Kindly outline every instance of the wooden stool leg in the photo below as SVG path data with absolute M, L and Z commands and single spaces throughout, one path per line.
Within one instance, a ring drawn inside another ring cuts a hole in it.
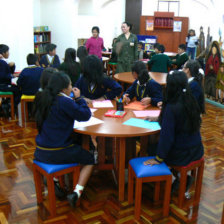
M 142 178 L 136 178 L 136 184 L 135 199 L 135 219 L 138 220 L 140 219 L 141 206 L 142 192 Z
M 36 191 L 37 203 L 41 203 L 43 202 L 42 187 L 42 177 L 38 170 L 35 167 L 35 165 L 33 165 L 33 172 L 35 187 Z
M 14 104 L 14 99 L 13 94 L 10 98 L 11 102 L 11 119 L 14 120 L 15 118 Z
M 195 204 L 198 204 L 200 200 L 200 197 L 202 185 L 203 176 L 204 166 L 204 160 L 201 165 L 198 169 L 197 176 L 196 185 L 195 194 L 194 198 Z
M 25 108 L 24 101 L 25 100 L 21 100 L 21 120 L 22 126 L 25 122 L 25 111 L 23 110 L 25 110 L 24 106 Z
M 184 169 L 184 171 L 180 171 L 180 184 L 179 193 L 178 198 L 179 196 L 178 204 L 179 208 L 182 208 L 183 207 L 183 203 L 185 198 L 186 185 L 187 177 L 187 173 Z
M 24 100 L 25 112 L 25 121 L 27 122 L 29 120 L 28 113 L 28 102 L 25 102 Z
M 47 176 L 47 182 L 48 190 L 49 204 L 49 208 L 51 216 L 52 217 L 56 216 L 56 202 L 55 193 L 54 184 L 53 177 L 54 176 L 51 175 Z
M 154 199 L 155 203 L 157 201 L 159 201 L 160 191 L 160 182 L 155 182 L 155 186 L 154 195 Z
M 172 177 L 172 175 L 169 175 L 171 176 L 167 179 L 165 189 L 164 201 L 163 206 L 163 216 L 165 217 L 169 216 L 169 208 L 171 193 Z
M 133 170 L 130 164 L 129 163 L 128 176 L 128 202 L 129 204 L 133 204 L 133 198 L 134 182 L 134 177 Z

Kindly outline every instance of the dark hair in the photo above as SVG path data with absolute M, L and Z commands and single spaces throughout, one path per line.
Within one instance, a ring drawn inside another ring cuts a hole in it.
M 200 114 L 200 110 L 197 102 L 195 98 L 192 94 L 189 88 L 188 84 L 188 80 L 186 74 L 182 71 L 171 71 L 167 76 L 167 82 L 166 87 L 164 92 L 163 105 L 161 113 L 159 119 L 160 125 L 162 122 L 162 117 L 163 117 L 166 106 L 168 103 L 172 105 L 177 105 L 180 107 L 181 113 L 184 117 L 185 121 L 184 127 L 183 127 L 185 131 L 186 132 L 191 134 L 199 130 L 201 122 Z M 174 113 L 177 111 L 173 111 Z
M 162 53 L 166 52 L 165 51 L 165 49 L 164 45 L 160 44 L 158 47 L 158 50 Z
M 160 44 L 159 43 L 155 43 L 154 45 L 154 49 L 159 49 Z
M 38 60 L 38 56 L 34 54 L 28 54 L 27 57 L 27 63 L 28 65 L 32 65 L 36 64 L 36 63 Z
M 0 54 L 7 53 L 5 52 L 9 51 L 9 47 L 8 46 L 4 44 L 0 44 Z
M 85 46 L 80 46 L 79 48 L 78 46 L 77 53 L 77 57 L 79 58 L 80 62 L 80 64 L 82 72 L 83 72 L 83 64 L 85 59 L 88 55 L 88 52 Z
M 84 77 L 88 84 L 96 84 L 100 86 L 102 85 L 104 77 L 103 70 L 103 66 L 102 62 L 97 56 L 93 55 L 90 55 L 85 58 L 84 63 L 83 77 Z
M 40 85 L 42 89 L 46 89 L 45 88 L 48 84 L 49 80 L 52 76 L 53 74 L 57 72 L 58 71 L 54 68 L 50 67 L 46 68 L 45 68 L 42 73 L 41 76 L 40 81 Z
M 141 45 L 143 48 L 143 43 L 142 42 L 138 42 L 138 45 Z
M 186 45 L 185 44 L 181 44 L 177 47 L 179 48 L 185 51 L 186 51 Z
M 124 24 L 125 24 L 129 27 L 129 31 L 133 30 L 132 29 L 132 24 L 129 24 L 131 23 L 124 21 L 126 22 L 121 23 Z
M 57 46 L 54 44 L 47 44 L 46 47 L 46 51 L 47 53 L 51 52 L 56 49 Z
M 188 37 L 189 37 L 191 32 L 193 32 L 195 37 L 196 34 L 194 29 L 189 29 L 188 33 Z
M 140 85 L 146 84 L 145 83 L 149 80 L 149 76 L 147 68 L 145 64 L 146 63 L 144 63 L 141 61 L 138 61 L 134 62 L 134 63 L 132 67 L 132 72 L 136 72 L 136 73 L 138 77 L 138 81 L 139 79 Z
M 93 26 L 92 29 L 92 33 L 95 29 L 97 32 L 98 33 L 100 33 L 100 30 L 98 26 Z
M 57 95 L 64 89 L 68 87 L 71 81 L 70 80 L 69 76 L 65 74 L 62 72 L 55 72 L 50 79 L 46 88 L 44 88 L 42 92 L 35 97 L 34 104 L 34 112 L 35 118 L 37 125 L 38 131 L 41 132 L 42 127 L 43 123 L 47 118 L 49 115 L 52 106 L 55 100 Z

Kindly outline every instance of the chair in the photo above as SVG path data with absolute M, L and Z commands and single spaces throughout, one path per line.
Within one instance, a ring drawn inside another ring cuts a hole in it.
M 75 187 L 78 181 L 80 171 L 80 167 L 77 163 L 71 164 L 65 164 L 61 165 L 55 164 L 48 164 L 44 163 L 34 160 L 33 163 L 33 172 L 36 191 L 37 201 L 38 204 L 43 202 L 42 188 L 43 180 L 42 176 L 41 175 L 45 176 L 47 180 L 48 193 L 49 203 L 49 209 L 51 217 L 57 216 L 56 215 L 56 202 L 54 184 L 53 177 L 58 176 L 56 177 L 61 176 L 68 173 L 73 173 L 73 188 Z
M 22 124 L 26 121 L 28 120 L 28 113 L 27 102 L 33 102 L 35 98 L 35 96 L 33 95 L 24 95 L 24 93 L 21 97 L 21 116 Z
M 156 188 L 155 186 L 154 199 L 156 201 L 160 200 L 159 199 L 159 186 L 161 181 L 165 181 L 165 189 L 163 205 L 163 216 L 165 217 L 169 215 L 169 208 L 171 189 L 172 180 L 172 176 L 171 172 L 165 163 L 163 163 L 156 165 L 151 166 L 149 165 L 144 165 L 143 163 L 147 160 L 156 157 L 143 157 L 139 158 L 135 158 L 129 161 L 128 187 L 128 203 L 131 204 L 133 203 L 133 193 L 134 179 L 136 180 L 135 193 L 135 219 L 139 221 L 141 208 L 142 187 L 142 183 L 149 182 L 155 182 Z
M 112 69 L 112 77 L 114 80 L 114 76 L 116 71 L 117 63 L 115 62 L 108 62 L 107 67 L 107 72 L 108 76 L 110 76 L 110 72 Z
M 6 92 L 0 91 L 0 97 L 3 98 L 10 98 L 11 104 L 11 119 L 14 120 L 15 118 L 14 105 L 14 101 L 13 92 Z
M 202 184 L 203 175 L 204 167 L 204 160 L 203 156 L 200 160 L 194 161 L 189 164 L 186 166 L 169 166 L 175 171 L 180 172 L 180 183 L 178 195 L 178 199 L 177 204 L 179 208 L 183 208 L 183 206 L 185 203 L 185 197 L 187 178 L 187 172 L 190 171 L 191 171 L 192 175 L 194 178 L 196 182 L 195 191 L 193 202 L 193 205 L 198 205 L 200 201 L 200 197 Z

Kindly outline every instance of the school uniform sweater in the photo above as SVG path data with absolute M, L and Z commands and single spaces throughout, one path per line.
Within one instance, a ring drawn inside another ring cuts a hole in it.
M 167 164 L 174 165 L 178 165 L 183 166 L 188 164 L 193 161 L 200 159 L 204 155 L 204 151 L 199 130 L 194 133 L 188 133 L 185 131 L 186 121 L 185 116 L 182 109 L 182 105 L 178 104 L 167 104 L 165 109 L 164 109 L 161 126 L 160 137 L 157 150 L 157 154 L 156 158 L 161 161 L 164 160 Z
M 177 65 L 177 69 L 183 68 L 182 67 L 185 63 L 189 59 L 187 53 L 185 52 L 179 55 L 180 54 L 178 54 L 173 58 L 177 60 L 174 62 L 171 63 Z
M 152 79 L 145 83 L 147 84 L 141 86 L 138 84 L 138 80 L 135 80 L 134 82 L 127 90 L 124 94 L 129 94 L 129 98 L 131 99 L 135 97 L 136 97 L 137 101 L 141 101 L 142 99 L 146 97 L 150 97 L 151 99 L 151 104 L 155 106 L 157 106 L 157 103 L 161 101 L 162 101 L 162 86 Z
M 58 55 L 55 55 L 52 60 L 51 63 L 49 60 L 47 55 L 43 55 L 41 58 L 40 63 L 41 66 L 45 68 L 45 67 L 49 67 L 58 68 L 60 64 L 60 61 Z
M 4 84 L 11 85 L 12 73 L 10 67 L 6 61 L 1 59 L 0 60 L 0 84 Z
M 91 112 L 85 101 L 86 100 L 81 99 L 75 102 L 75 101 L 68 97 L 58 95 L 51 108 L 49 115 L 43 124 L 41 131 L 36 138 L 36 142 L 38 147 L 54 148 L 59 148 L 59 147 L 63 148 L 67 147 L 73 143 L 71 136 L 73 131 L 74 120 L 81 121 L 88 121 L 91 116 Z
M 29 95 L 35 95 L 38 90 L 40 87 L 40 78 L 43 71 L 43 68 L 35 66 L 31 66 L 33 67 L 28 67 L 22 70 L 17 81 L 17 84 L 21 89 L 22 94 Z
M 162 53 L 158 53 L 160 54 L 155 54 L 148 63 L 148 65 L 150 69 L 150 71 L 154 72 L 158 72 L 167 73 L 168 71 L 168 67 L 172 66 L 171 65 L 171 61 L 170 58 L 166 55 Z
M 103 97 L 106 99 L 113 100 L 115 97 L 120 95 L 122 91 L 122 88 L 120 84 L 119 84 L 115 81 L 109 78 L 105 77 L 101 86 L 98 86 L 97 84 L 91 87 L 83 76 L 82 77 L 81 76 L 77 82 L 76 81 L 75 87 L 79 88 L 81 92 L 81 96 L 91 99 L 97 99 L 101 97 Z

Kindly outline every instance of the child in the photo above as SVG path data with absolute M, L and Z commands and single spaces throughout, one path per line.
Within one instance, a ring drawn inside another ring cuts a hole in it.
M 92 37 L 87 40 L 86 45 L 85 45 L 87 50 L 89 53 L 89 55 L 95 55 L 99 58 L 101 59 L 102 57 L 102 51 L 104 48 L 104 43 L 102 38 L 98 36 L 100 32 L 99 27 L 95 26 L 93 27 L 92 28 Z
M 87 103 L 91 103 L 93 99 L 94 100 L 103 100 L 107 99 L 112 100 L 116 97 L 120 95 L 122 91 L 122 87 L 115 81 L 105 76 L 104 77 L 102 63 L 99 58 L 93 55 L 89 55 L 91 56 L 87 56 L 84 62 L 84 67 L 83 76 L 79 78 L 80 79 L 76 82 L 75 86 L 80 89 L 81 95 L 85 99 Z
M 58 68 L 60 64 L 60 61 L 58 55 L 56 55 L 56 47 L 58 47 L 54 44 L 47 44 L 46 46 L 46 50 L 47 54 L 42 56 L 41 60 L 40 61 L 40 65 L 43 67 L 51 67 Z
M 83 165 L 78 182 L 73 193 L 67 196 L 69 202 L 73 207 L 81 194 L 89 178 L 93 168 L 94 159 L 92 154 L 73 143 L 71 136 L 73 130 L 74 120 L 83 121 L 87 121 L 91 116 L 91 112 L 85 101 L 80 98 L 80 91 L 76 88 L 72 89 L 71 81 L 67 75 L 61 72 L 57 72 L 52 75 L 47 86 L 35 99 L 34 106 L 35 117 L 39 134 L 37 135 L 36 140 L 37 146 L 34 154 L 35 160 L 50 164 L 63 164 L 78 163 Z M 75 97 L 75 101 L 69 97 L 72 90 Z M 56 184 L 58 184 L 58 179 L 54 178 Z
M 183 70 L 186 74 L 188 79 L 188 84 L 189 82 L 190 89 L 193 95 L 197 101 L 199 106 L 200 110 L 201 113 L 205 113 L 204 97 L 204 93 L 202 84 L 203 78 L 202 74 L 200 72 L 200 67 L 199 63 L 195 60 L 188 60 L 184 65 Z
M 175 71 L 167 75 L 167 83 L 164 98 L 162 110 L 159 118 L 159 122 L 161 126 L 161 129 L 159 141 L 157 149 L 157 154 L 155 159 L 151 159 L 144 162 L 145 165 L 153 165 L 161 163 L 163 161 L 170 165 L 185 166 L 194 161 L 201 159 L 204 153 L 200 132 L 200 127 L 201 121 L 200 114 L 200 110 L 197 103 L 195 99 L 191 93 L 188 86 L 188 81 L 185 73 L 181 71 Z M 192 178 L 189 176 L 187 183 L 187 191 L 192 183 Z M 178 183 L 179 179 L 176 179 L 174 187 Z
M 149 51 L 148 54 L 148 58 L 151 59 L 154 55 L 159 53 L 159 50 L 158 49 L 160 45 L 159 43 L 156 43 L 153 45 L 154 51 Z
M 53 74 L 57 72 L 57 69 L 49 67 L 45 69 L 44 69 L 41 75 L 40 82 L 40 87 L 39 91 L 41 91 L 45 89 L 48 84 L 49 81 Z
M 216 85 L 216 101 L 218 101 L 219 95 L 219 89 L 221 92 L 220 97 L 220 101 L 223 105 L 224 103 L 224 66 L 223 62 L 220 66 L 217 76 Z
M 195 30 L 191 29 L 190 29 L 188 33 L 188 36 L 186 38 L 187 49 L 187 53 L 189 57 L 190 58 L 194 60 L 195 58 L 196 51 L 196 47 L 198 43 L 198 38 L 196 37 Z
M 38 90 L 40 87 L 40 78 L 43 71 L 43 68 L 39 67 L 38 56 L 33 54 L 28 54 L 27 59 L 27 61 L 28 67 L 22 70 L 17 81 L 17 86 L 20 87 L 22 94 L 29 95 L 35 95 Z
M 142 42 L 138 42 L 138 60 L 140 60 L 144 58 L 144 50 L 142 49 L 143 47 L 143 43 Z
M 184 44 L 180 44 L 178 48 L 178 53 L 174 58 L 172 61 L 172 64 L 176 65 L 177 70 L 178 69 L 181 69 L 185 63 L 187 60 L 188 62 L 188 56 L 186 52 L 186 45 Z
M 76 81 L 77 81 L 79 77 L 81 72 L 81 68 L 78 62 L 76 62 L 76 50 L 72 48 L 67 48 L 65 52 L 65 57 L 64 62 L 60 65 L 58 69 L 63 71 L 67 74 L 68 74 L 72 82 L 72 86 L 74 86 Z
M 159 53 L 154 55 L 148 63 L 148 65 L 150 69 L 150 71 L 155 72 L 167 73 L 168 71 L 168 67 L 172 66 L 171 65 L 171 61 L 169 57 L 167 55 L 163 54 L 165 50 L 165 47 L 163 45 L 159 45 L 158 47 L 158 51 Z
M 136 61 L 138 62 L 135 62 L 132 68 L 132 73 L 135 79 L 136 79 L 132 85 L 127 90 L 124 94 L 123 96 L 124 102 L 129 103 L 135 96 L 138 102 L 140 100 L 143 105 L 147 105 L 152 104 L 153 106 L 157 106 L 158 102 L 162 101 L 162 89 L 161 85 L 160 85 L 152 79 L 150 80 L 149 74 L 145 64 L 141 61 Z
M 11 81 L 14 76 L 13 75 L 13 74 L 15 70 L 15 63 L 13 62 L 7 63 L 7 59 L 9 58 L 9 48 L 7 45 L 1 44 L 0 45 L 0 54 L 2 55 L 0 59 L 0 91 L 9 92 L 13 92 L 14 99 L 15 105 L 15 109 L 20 101 L 21 94 L 19 89 L 17 86 L 13 85 L 11 85 Z

